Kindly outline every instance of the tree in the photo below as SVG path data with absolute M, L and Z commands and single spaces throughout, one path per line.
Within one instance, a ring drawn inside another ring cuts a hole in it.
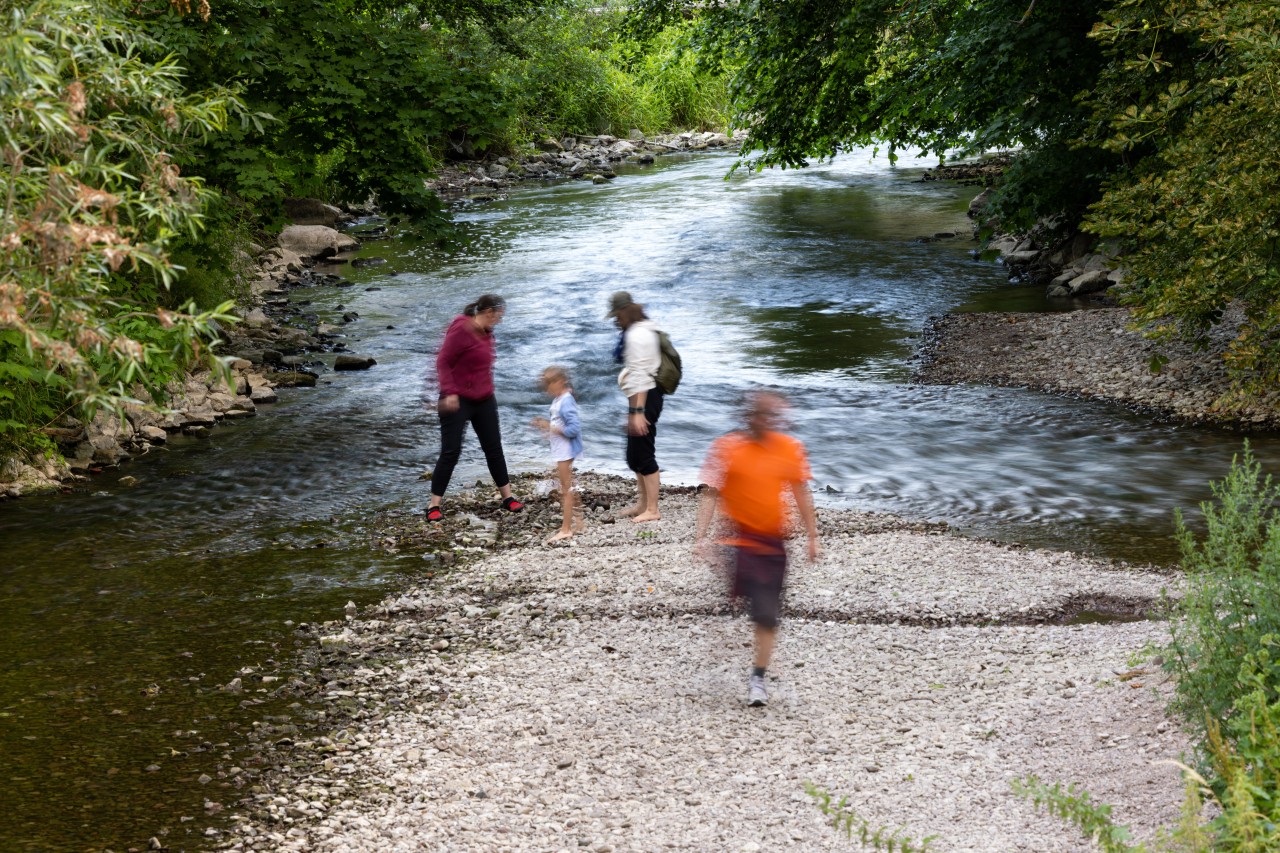
M 851 0 L 782 0 L 712 5 L 698 12 L 702 33 L 700 43 L 705 61 L 738 69 L 731 83 L 736 125 L 748 130 L 749 165 L 795 167 L 853 146 L 885 145 L 891 159 L 899 149 L 918 149 L 939 154 L 1019 147 L 1023 155 L 1003 186 L 997 209 L 1008 228 L 1029 226 L 1048 209 L 1077 221 L 1119 159 L 1097 147 L 1084 152 L 1073 147 L 1094 117 L 1075 97 L 1094 80 L 1102 58 L 1100 46 L 1087 36 L 1105 4 L 1096 0 L 987 0 L 916 0 L 912 2 L 855 2 Z M 643 29 L 685 12 L 679 2 L 643 0 L 637 15 Z
M 177 235 L 198 230 L 205 187 L 182 174 L 175 162 L 185 146 L 204 140 L 223 126 L 235 100 L 229 93 L 189 94 L 181 84 L 181 69 L 170 59 L 147 61 L 140 55 L 149 45 L 111 8 L 83 0 L 44 0 L 18 5 L 4 0 L 0 4 L 0 253 L 0 442 L 13 445 L 30 439 L 30 428 L 72 408 L 83 411 L 132 399 L 135 382 L 159 392 L 170 374 L 206 352 L 219 311 L 200 314 L 125 303 L 112 290 L 112 275 L 120 270 L 149 270 L 166 284 L 175 273 L 165 247 Z
M 1127 0 L 1116 4 L 1093 33 L 1110 58 L 1089 98 L 1099 118 L 1100 143 L 1126 158 L 1131 165 L 1109 181 L 1084 226 L 1124 247 L 1131 282 L 1126 297 L 1153 335 L 1200 338 L 1237 302 L 1246 317 L 1224 355 L 1246 391 L 1275 387 L 1280 380 L 1280 152 L 1280 79 L 1280 6 L 1266 2 L 1209 2 L 1202 0 L 1147 2 Z
M 269 208 L 287 195 L 314 194 L 334 201 L 364 203 L 373 195 L 384 210 L 431 217 L 440 213 L 439 203 L 423 184 L 450 143 L 468 151 L 479 150 L 504 133 L 511 112 L 489 70 L 474 54 L 482 32 L 501 38 L 501 20 L 540 6 L 541 0 L 473 0 L 463 3 L 362 0 L 221 0 L 206 19 L 172 9 L 165 0 L 151 0 L 139 7 L 139 20 L 164 49 L 176 53 L 188 67 L 193 87 L 241 83 L 247 110 L 242 120 L 194 151 L 188 164 L 216 185 L 245 200 Z

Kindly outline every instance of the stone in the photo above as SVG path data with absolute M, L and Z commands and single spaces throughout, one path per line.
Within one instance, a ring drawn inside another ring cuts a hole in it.
M 309 371 L 299 370 L 283 371 L 274 374 L 274 379 L 278 387 L 314 387 L 318 380 L 318 375 Z M 266 402 L 256 400 L 254 402 Z
M 989 204 L 992 192 L 989 188 L 984 190 L 972 199 L 969 204 L 967 210 L 968 217 L 975 219 L 979 218 Z
M 341 252 L 358 248 L 360 243 L 353 238 L 327 226 L 319 225 L 293 225 L 284 229 L 279 236 L 278 240 L 281 248 L 291 251 L 304 258 L 318 258 L 331 257 Z
M 264 269 L 300 273 L 304 268 L 302 256 L 298 252 L 282 247 L 274 247 L 259 255 L 259 264 Z
M 252 389 L 250 396 L 251 401 L 256 404 L 266 404 L 278 402 L 278 395 L 272 388 L 266 387 L 258 387 Z
M 307 198 L 286 197 L 283 202 L 285 213 L 295 225 L 313 225 L 326 226 L 332 228 L 344 217 L 340 209 L 317 199 Z
M 1103 291 L 1113 284 L 1109 277 L 1109 271 L 1104 269 L 1097 269 L 1085 272 L 1070 281 L 1067 286 L 1071 295 L 1076 296 Z
M 274 324 L 261 308 L 255 308 L 246 313 L 242 319 L 245 324 L 252 328 L 267 328 Z
M 1049 282 L 1049 288 L 1060 287 L 1069 292 L 1069 285 L 1072 280 L 1080 275 L 1083 271 L 1077 268 L 1073 268 L 1065 270 Z
M 338 371 L 365 370 L 377 364 L 376 360 L 370 356 L 350 354 L 339 354 L 335 360 L 333 368 Z

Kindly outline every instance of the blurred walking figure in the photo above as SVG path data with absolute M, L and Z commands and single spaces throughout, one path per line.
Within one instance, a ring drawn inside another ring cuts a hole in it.
M 560 489 L 563 520 L 559 531 L 544 541 L 548 544 L 570 538 L 585 528 L 581 508 L 574 490 L 573 464 L 582 451 L 582 433 L 580 420 L 570 378 L 565 368 L 552 365 L 544 370 L 541 377 L 541 385 L 552 399 L 548 418 L 533 418 L 532 425 L 547 434 L 556 468 Z
M 505 311 L 505 300 L 497 295 L 485 294 L 469 305 L 450 324 L 436 360 L 439 389 L 438 409 L 440 422 L 441 451 L 432 474 L 432 495 L 426 516 L 430 522 L 443 519 L 441 503 L 460 455 L 466 426 L 470 423 L 480 442 L 491 476 L 502 497 L 502 507 L 511 512 L 520 512 L 524 505 L 513 496 L 502 446 L 497 404 L 494 394 L 493 369 L 496 353 L 493 329 L 502 321 Z
M 637 501 L 634 507 L 621 513 L 637 524 L 661 519 L 658 507 L 660 476 L 656 455 L 657 424 L 663 409 L 664 395 L 655 378 L 661 364 L 661 350 L 657 326 L 649 319 L 642 305 L 635 303 L 628 292 L 620 291 L 612 294 L 608 316 L 622 332 L 613 357 L 622 367 L 617 381 L 628 402 L 628 415 L 626 425 L 626 463 L 637 477 Z
M 754 664 L 748 683 L 748 705 L 763 706 L 769 699 L 764 677 L 776 642 L 787 562 L 785 546 L 790 519 L 785 495 L 790 492 L 806 532 L 808 560 L 817 560 L 819 553 L 815 512 L 807 484 L 811 477 L 805 449 L 801 441 L 780 432 L 790 405 L 782 394 L 759 390 L 747 396 L 743 430 L 720 437 L 712 444 L 701 472 L 701 480 L 708 485 L 699 502 L 695 550 L 703 559 L 712 560 L 715 556 L 708 540 L 717 512 L 722 512 L 729 524 L 728 537 L 721 543 L 730 546 L 731 596 L 748 600 L 750 618 L 754 626 Z

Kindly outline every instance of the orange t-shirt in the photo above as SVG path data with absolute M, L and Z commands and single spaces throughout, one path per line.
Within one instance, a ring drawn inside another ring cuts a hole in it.
M 807 482 L 811 476 L 804 445 L 795 438 L 777 432 L 767 432 L 759 442 L 744 433 L 733 433 L 719 438 L 712 444 L 701 473 L 701 480 L 717 490 L 724 514 L 742 531 L 770 537 L 785 537 L 789 513 L 784 499 L 791 486 Z

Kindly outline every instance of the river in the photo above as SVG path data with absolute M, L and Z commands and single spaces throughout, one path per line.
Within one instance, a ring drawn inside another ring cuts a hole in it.
M 0 504 L 3 544 L 0 652 L 0 850 L 124 850 L 156 835 L 173 850 L 203 849 L 219 803 L 229 805 L 245 792 L 219 773 L 246 755 L 244 732 L 266 714 L 301 720 L 307 709 L 216 689 L 246 667 L 286 671 L 308 640 L 294 634 L 297 623 L 339 618 L 346 600 L 367 603 L 416 576 L 420 561 L 371 546 L 374 515 L 423 506 L 437 443 L 433 421 L 421 403 L 434 349 L 453 314 L 480 292 L 501 292 L 510 304 L 499 333 L 498 388 L 510 464 L 519 471 L 546 467 L 543 440 L 523 424 L 546 407 L 534 383 L 544 365 L 565 364 L 574 376 L 587 437 L 583 468 L 623 473 L 620 399 L 610 356 L 616 333 L 603 316 L 610 292 L 629 289 L 668 333 L 683 355 L 686 376 L 660 422 L 659 455 L 666 482 L 694 483 L 706 444 L 733 425 L 741 393 L 758 385 L 784 388 L 795 396 L 795 431 L 810 449 L 820 503 L 947 521 L 974 535 L 1138 561 L 1171 561 L 1171 512 L 1207 498 L 1209 480 L 1223 476 L 1242 439 L 1229 432 L 1157 423 L 1115 407 L 1016 390 L 912 385 L 913 355 L 927 318 L 951 311 L 1069 309 L 1046 301 L 1038 288 L 1012 286 L 1000 265 L 974 260 L 967 238 L 917 242 L 917 236 L 969 231 L 964 213 L 974 190 L 918 180 L 927 163 L 905 159 L 894 166 L 861 151 L 809 170 L 726 174 L 732 155 L 675 156 L 626 171 L 606 186 L 572 182 L 526 189 L 460 210 L 461 240 L 451 248 L 406 237 L 368 244 L 361 254 L 387 258 L 385 266 L 340 270 L 355 287 L 297 289 L 291 296 L 326 320 L 357 311 L 349 346 L 379 360 L 368 373 L 326 373 L 317 388 L 282 391 L 282 401 L 252 420 L 218 428 L 211 439 L 180 439 L 73 494 Z M 488 477 L 472 437 L 455 478 L 456 487 Z M 1268 471 L 1280 464 L 1280 441 L 1256 435 L 1252 443 Z

